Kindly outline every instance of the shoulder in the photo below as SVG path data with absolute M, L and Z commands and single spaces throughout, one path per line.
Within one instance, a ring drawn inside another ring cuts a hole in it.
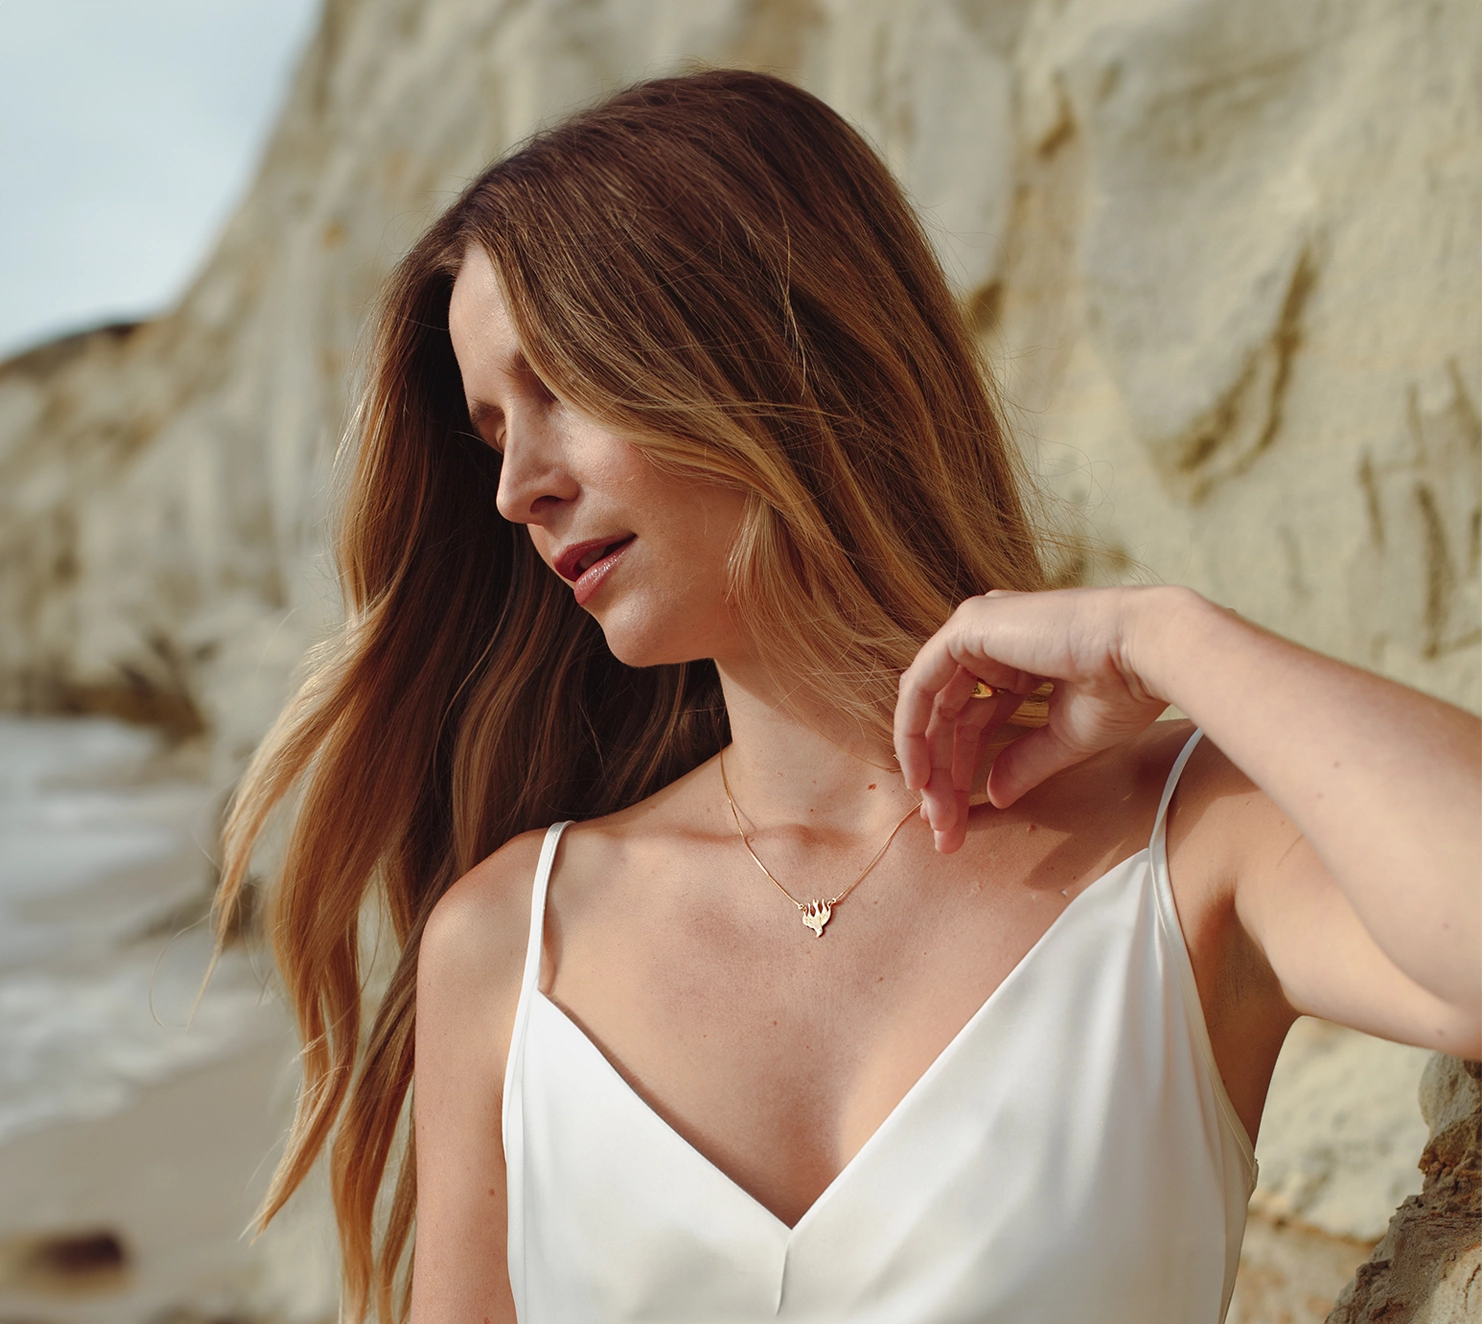
M 412 1317 L 514 1319 L 506 1271 L 505 1164 L 503 1146 L 503 1087 L 521 984 L 533 879 L 543 834 L 531 831 L 513 839 L 454 883 L 433 907 L 421 934 L 417 975 L 413 1109 L 416 1158 L 416 1261 Z
M 1195 729 L 1188 721 L 1161 721 L 1063 770 L 1033 788 L 1005 811 L 983 804 L 975 812 L 984 867 L 990 867 L 1002 833 L 1048 831 L 1058 843 L 1052 852 L 1056 877 L 1091 881 L 1149 846 L 1161 796 L 1175 762 Z
M 708 760 L 642 800 L 603 816 L 574 822 L 564 832 L 561 846 L 560 891 L 568 896 L 576 882 L 594 873 L 603 875 L 626 868 L 644 870 L 657 853 L 666 856 L 713 833 L 717 807 L 716 795 L 705 788 L 712 760 Z
M 1179 756 L 1189 745 L 1197 729 L 1190 720 L 1179 718 L 1155 722 L 1136 736 L 1109 750 L 1104 756 L 1115 773 L 1110 779 L 1124 786 L 1136 788 L 1151 795 L 1155 803 L 1166 787 Z M 1178 782 L 1180 792 L 1195 760 L 1212 748 L 1207 738 L 1201 738 L 1195 746 Z
M 1125 830 L 1133 835 L 1150 833 L 1159 800 L 1178 757 L 1194 733 L 1194 725 L 1185 719 L 1159 722 L 1065 770 L 1025 795 L 1021 803 L 1028 812 L 1058 817 L 1068 812 L 1075 814 L 1082 832 L 1096 833 L 1101 827 L 1116 836 Z M 1193 764 L 1209 742 L 1200 741 L 1180 782 L 1180 794 Z
M 527 944 L 532 887 L 544 834 L 536 830 L 516 836 L 454 883 L 433 907 L 421 936 L 418 957 L 418 1019 L 479 1019 L 507 1008 L 511 1017 L 517 999 Z
M 1166 851 L 1181 913 L 1198 905 L 1222 910 L 1234 904 L 1234 885 L 1256 859 L 1289 848 L 1296 832 L 1254 782 L 1205 734 L 1193 747 L 1177 777 L 1166 819 Z M 1196 730 L 1192 722 L 1181 719 L 1159 722 L 1115 752 L 1129 782 L 1140 783 L 1155 807 L 1180 757 Z
M 1187 718 L 1158 721 L 1137 735 L 1105 751 L 1065 774 L 1087 801 L 1111 805 L 1132 800 L 1148 803 L 1148 826 L 1181 754 L 1189 745 L 1197 729 Z M 1230 829 L 1229 818 L 1247 818 L 1252 809 L 1271 803 L 1255 785 L 1206 734 L 1199 739 L 1179 773 L 1169 811 L 1170 840 L 1191 834 L 1207 838 L 1217 831 Z
M 1207 736 L 1199 741 L 1180 776 L 1170 811 L 1168 831 L 1169 855 L 1176 871 L 1181 858 L 1186 872 L 1193 867 L 1210 876 L 1209 884 L 1229 888 L 1256 858 L 1285 852 L 1300 835 L 1265 793 Z

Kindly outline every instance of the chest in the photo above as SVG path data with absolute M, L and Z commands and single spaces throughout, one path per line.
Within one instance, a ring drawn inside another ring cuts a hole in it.
M 839 904 L 822 937 L 805 927 L 795 906 L 745 859 L 718 857 L 678 872 L 652 861 L 648 868 L 610 874 L 601 889 L 575 895 L 567 908 L 555 891 L 547 915 L 546 993 L 653 1112 L 785 1223 L 794 1224 L 868 1142 L 984 1004 L 1058 923 L 1064 911 L 1103 875 L 1102 859 L 1083 848 L 1078 858 L 1050 834 L 1022 838 L 946 862 L 932 852 L 906 850 Z M 801 876 L 793 895 L 828 894 L 834 878 Z
M 1228 1289 L 1248 1178 L 1219 1112 L 1188 1008 L 1188 986 L 1143 854 L 1090 881 L 973 1010 L 844 1163 L 827 1164 L 815 1189 L 787 1182 L 786 1167 L 809 1159 L 788 1130 L 818 1128 L 818 1116 L 791 1110 L 800 1088 L 786 1068 L 759 1090 L 738 1070 L 729 1081 L 739 1105 L 725 1115 L 745 1132 L 748 1108 L 773 1120 L 749 1144 L 694 1123 L 553 1001 L 536 993 L 516 1033 L 505 1129 L 511 1180 L 511 1280 L 530 1317 L 680 1318 L 913 1319 L 1215 1319 Z M 704 1055 L 714 1050 L 713 1021 L 687 1041 Z M 746 1167 L 753 1145 L 777 1161 Z M 1073 1251 L 1074 1274 L 1060 1270 L 1065 1250 Z

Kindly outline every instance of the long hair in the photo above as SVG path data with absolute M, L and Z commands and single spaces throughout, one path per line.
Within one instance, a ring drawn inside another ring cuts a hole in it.
M 411 1082 L 417 946 L 428 912 L 453 881 L 516 834 L 561 818 L 598 816 L 637 802 L 718 752 L 729 736 L 716 672 L 708 660 L 633 670 L 609 654 L 600 630 L 495 506 L 500 458 L 473 435 L 448 334 L 449 292 L 465 254 L 476 245 L 493 259 L 528 361 L 552 390 L 672 471 L 731 486 L 748 499 L 729 567 L 735 610 L 790 691 L 841 709 L 864 729 L 887 737 L 899 673 L 960 600 L 993 587 L 1033 590 L 1047 583 L 1019 466 L 974 344 L 915 215 L 887 169 L 860 136 L 818 99 L 772 76 L 722 69 L 641 83 L 535 137 L 476 179 L 396 267 L 379 305 L 337 549 L 347 620 L 254 758 L 228 816 L 219 916 L 225 934 L 270 811 L 292 794 L 295 814 L 265 921 L 303 1035 L 303 1083 L 293 1129 L 260 1217 L 272 1218 L 328 1143 L 349 1322 L 404 1317 L 415 1190 L 409 1143 L 395 1162 Z M 363 1023 L 361 928 L 372 902 L 393 933 L 399 957 L 368 1028 Z

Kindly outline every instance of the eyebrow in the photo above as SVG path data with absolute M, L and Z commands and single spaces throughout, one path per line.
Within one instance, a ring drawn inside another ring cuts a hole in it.
M 480 400 L 476 400 L 468 402 L 468 410 L 470 421 L 476 431 L 482 432 L 482 424 L 493 418 L 503 418 L 503 412 L 500 407 L 489 402 Z M 522 350 L 516 350 L 512 356 L 508 370 L 509 374 L 534 373 Z

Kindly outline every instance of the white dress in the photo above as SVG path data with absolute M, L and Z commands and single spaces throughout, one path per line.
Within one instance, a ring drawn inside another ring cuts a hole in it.
M 1164 831 L 1168 800 L 1199 734 L 1194 734 L 1169 775 L 1149 846 L 1084 888 L 985 1002 L 795 1226 L 789 1228 L 687 1143 L 634 1092 L 591 1041 L 538 988 L 545 899 L 561 823 L 548 832 L 534 883 L 528 953 L 504 1083 L 503 1138 L 508 1174 L 508 1272 L 522 1324 L 640 1321 L 711 1324 L 775 1319 L 826 1324 L 1218 1324 L 1229 1303 L 1255 1169 L 1253 1152 L 1216 1069 L 1168 878 Z

